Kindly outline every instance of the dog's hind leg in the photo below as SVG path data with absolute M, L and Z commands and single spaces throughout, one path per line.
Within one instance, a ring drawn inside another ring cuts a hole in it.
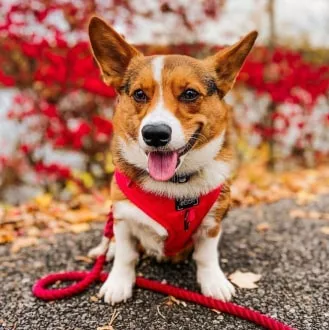
M 229 301 L 235 293 L 235 290 L 233 286 L 227 279 L 220 267 L 219 262 L 218 244 L 221 232 L 219 231 L 215 237 L 211 237 L 204 235 L 204 231 L 199 231 L 195 236 L 195 243 L 193 257 L 196 263 L 197 269 L 197 280 L 201 287 L 201 290 L 204 295 L 225 301 Z
M 92 258 L 96 258 L 101 255 L 105 253 L 106 253 L 106 259 L 107 261 L 111 261 L 114 257 L 115 251 L 115 240 L 113 237 L 111 240 L 108 238 L 104 236 L 103 236 L 101 241 L 97 246 L 93 248 L 88 252 L 88 256 Z

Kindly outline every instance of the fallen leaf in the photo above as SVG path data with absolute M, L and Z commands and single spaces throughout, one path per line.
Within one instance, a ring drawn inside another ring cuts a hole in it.
M 262 276 L 263 275 L 253 273 L 251 272 L 246 272 L 236 271 L 230 275 L 229 278 L 232 282 L 240 288 L 251 289 L 257 288 L 258 287 L 255 283 L 259 281 Z
M 320 228 L 321 233 L 326 234 L 324 235 L 329 235 L 329 226 L 325 226 Z
M 97 327 L 97 330 L 114 330 L 113 324 L 115 320 L 118 316 L 121 313 L 115 309 L 111 317 L 110 322 L 106 325 L 99 327 Z
M 321 213 L 317 211 L 308 211 L 308 212 L 301 209 L 294 209 L 289 212 L 289 216 L 293 219 L 301 219 L 299 218 L 305 219 L 324 220 L 329 220 L 329 214 L 327 213 Z
M 103 325 L 105 326 L 97 327 L 97 330 L 114 330 L 113 326 L 109 325 Z
M 94 260 L 93 259 L 86 256 L 76 256 L 75 259 L 77 261 L 81 261 L 86 263 L 89 264 L 93 263 Z
M 306 218 L 307 216 L 307 214 L 304 210 L 300 209 L 292 209 L 294 210 L 290 210 L 289 214 L 290 218 L 295 219 L 302 218 Z
M 45 208 L 49 207 L 49 206 L 52 201 L 52 197 L 51 195 L 46 193 L 47 194 L 40 195 L 35 198 L 35 201 L 37 205 L 41 208 Z
M 30 237 L 36 237 L 40 236 L 40 229 L 36 228 L 38 227 L 32 226 L 29 229 L 28 227 L 27 234 Z
M 5 211 L 3 207 L 1 205 L 0 208 L 0 223 L 2 223 L 5 216 Z
M 67 221 L 67 222 L 75 224 L 76 223 L 80 223 L 92 221 L 96 219 L 99 215 L 87 209 L 82 209 L 78 210 L 73 210 L 65 212 L 63 216 L 63 220 Z
M 175 304 L 179 305 L 183 305 L 185 307 L 188 305 L 183 301 L 179 300 L 173 296 L 169 296 L 165 299 L 167 300 L 164 302 L 167 306 L 171 306 Z
M 90 225 L 87 223 L 77 223 L 79 224 L 74 224 L 70 225 L 70 231 L 72 231 L 72 232 L 77 234 L 80 233 L 87 231 L 90 229 Z
M 8 243 L 13 241 L 15 237 L 14 232 L 13 230 L 5 229 L 1 229 L 0 232 L 0 244 Z
M 308 213 L 308 217 L 311 219 L 316 219 L 314 220 L 320 219 L 322 218 L 322 214 L 316 211 L 311 211 Z
M 38 243 L 38 239 L 34 237 L 21 237 L 17 239 L 16 240 L 11 247 L 11 251 L 12 253 L 16 253 L 23 248 L 33 246 L 37 244 Z
M 256 231 L 259 232 L 265 232 L 269 230 L 270 228 L 270 227 L 269 223 L 265 222 L 263 223 L 261 223 L 256 226 Z
M 299 205 L 305 205 L 309 203 L 314 201 L 316 198 L 316 197 L 313 193 L 309 193 L 303 190 L 302 189 L 299 193 L 298 191 L 296 202 Z

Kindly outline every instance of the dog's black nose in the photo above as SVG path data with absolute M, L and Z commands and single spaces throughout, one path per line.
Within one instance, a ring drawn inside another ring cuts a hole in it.
M 147 145 L 154 147 L 160 147 L 164 146 L 169 143 L 169 142 L 171 138 L 171 134 L 172 130 L 171 129 L 168 125 L 164 124 L 147 124 L 149 125 L 145 125 L 142 129 L 142 133 L 143 139 Z

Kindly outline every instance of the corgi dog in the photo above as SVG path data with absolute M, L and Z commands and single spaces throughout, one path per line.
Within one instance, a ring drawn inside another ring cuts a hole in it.
M 233 286 L 226 278 L 219 264 L 218 244 L 222 233 L 221 222 L 230 207 L 230 171 L 232 156 L 230 137 L 232 109 L 224 102 L 224 97 L 232 87 L 241 68 L 257 37 L 257 32 L 253 31 L 232 46 L 223 49 L 214 55 L 201 60 L 182 55 L 146 56 L 124 40 L 116 31 L 100 18 L 94 16 L 89 23 L 89 35 L 92 52 L 101 72 L 104 82 L 117 90 L 118 97 L 113 117 L 114 132 L 111 147 L 115 169 L 111 185 L 112 211 L 115 239 L 111 240 L 104 236 L 100 244 L 89 253 L 92 258 L 107 252 L 107 260 L 114 258 L 111 274 L 99 290 L 106 303 L 114 304 L 131 298 L 136 275 L 135 268 L 141 247 L 143 252 L 160 260 L 179 261 L 191 252 L 197 268 L 197 280 L 204 295 L 227 301 L 231 299 L 235 291 Z

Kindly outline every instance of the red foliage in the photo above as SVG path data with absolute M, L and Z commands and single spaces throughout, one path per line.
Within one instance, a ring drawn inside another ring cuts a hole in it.
M 240 82 L 244 82 L 249 87 L 255 89 L 257 93 L 268 93 L 273 101 L 277 103 L 291 102 L 295 103 L 312 105 L 320 95 L 325 95 L 329 89 L 329 65 L 323 65 L 320 66 L 305 62 L 301 54 L 291 50 L 277 48 L 272 54 L 268 49 L 260 48 L 251 56 L 245 64 L 239 78 Z M 310 100 L 305 100 L 302 95 L 298 93 L 298 89 L 306 91 L 310 96 Z
M 114 89 L 105 85 L 99 76 L 99 70 L 93 59 L 85 37 L 86 26 L 90 13 L 96 10 L 101 11 L 94 0 L 88 0 L 80 2 L 52 1 L 38 0 L 39 6 L 31 7 L 27 0 L 14 5 L 7 11 L 0 27 L 0 84 L 7 87 L 18 86 L 22 92 L 15 97 L 8 116 L 20 123 L 26 121 L 31 125 L 29 135 L 36 131 L 39 135 L 31 140 L 27 137 L 22 137 L 17 150 L 37 173 L 56 179 L 66 179 L 73 174 L 68 167 L 53 163 L 46 165 L 45 161 L 36 157 L 36 151 L 41 147 L 49 144 L 55 149 L 79 151 L 87 156 L 88 163 L 85 167 L 89 170 L 96 161 L 96 156 L 106 150 L 112 131 L 112 124 L 106 112 L 116 94 Z M 307 62 L 299 52 L 279 48 L 272 52 L 265 48 L 259 46 L 249 58 L 242 69 L 237 83 L 253 90 L 257 95 L 268 95 L 273 103 L 278 104 L 286 103 L 299 105 L 311 113 L 314 105 L 319 97 L 329 93 L 329 65 L 317 65 Z M 193 56 L 206 53 L 213 53 L 221 47 L 198 44 L 182 44 L 164 47 L 142 45 L 138 48 L 148 55 L 163 53 L 179 53 Z M 278 134 L 285 134 L 291 123 L 288 115 L 274 111 L 270 120 L 281 123 L 277 128 L 257 122 L 252 128 L 268 141 Z M 159 1 L 159 8 L 164 13 L 176 14 L 186 29 L 191 30 L 203 21 L 190 22 L 185 7 L 166 1 Z M 152 13 L 139 12 L 128 1 L 114 0 L 107 6 L 114 11 L 121 6 L 129 13 L 126 23 L 132 24 L 132 17 L 137 14 L 147 16 Z M 76 32 L 74 42 L 65 36 L 64 32 L 47 19 L 56 11 L 60 11 L 66 20 L 69 33 Z M 209 0 L 202 2 L 203 14 L 210 19 L 218 17 L 223 0 Z M 28 17 L 45 28 L 53 37 L 49 38 L 32 33 L 26 36 L 24 17 Z M 304 129 L 305 123 L 301 121 L 297 124 L 300 130 Z M 0 162 L 2 166 L 9 160 L 0 156 Z M 28 121 L 37 118 L 36 123 Z M 104 164 L 97 164 L 104 168 Z
M 70 178 L 71 174 L 71 170 L 67 167 L 57 164 L 51 164 L 47 165 L 42 162 L 37 162 L 39 163 L 36 163 L 34 168 L 36 172 L 48 176 L 46 177 L 51 177 L 54 179 L 66 179 Z

